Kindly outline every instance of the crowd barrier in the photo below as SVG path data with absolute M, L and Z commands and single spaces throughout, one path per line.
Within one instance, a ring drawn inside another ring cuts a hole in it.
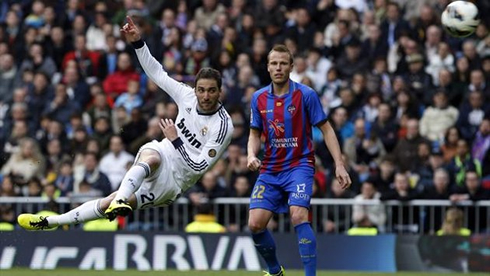
M 316 232 L 328 232 L 324 225 L 327 219 L 334 222 L 334 226 L 329 232 L 335 234 L 344 233 L 354 225 L 352 217 L 353 206 L 357 205 L 368 206 L 380 205 L 384 207 L 386 216 L 386 223 L 379 227 L 380 233 L 413 234 L 435 234 L 440 227 L 444 218 L 445 211 L 450 207 L 455 205 L 462 209 L 464 214 L 464 227 L 471 229 L 473 234 L 490 234 L 490 201 L 463 201 L 456 204 L 448 200 L 414 200 L 405 202 L 395 201 L 386 201 L 382 202 L 368 200 L 360 202 L 350 199 L 312 199 L 311 216 L 312 226 Z M 164 208 L 153 208 L 136 211 L 128 217 L 123 225 L 124 230 L 133 231 L 151 230 L 158 231 L 182 231 L 188 223 L 192 221 L 195 210 L 186 198 L 181 198 L 172 205 Z M 247 232 L 248 206 L 249 198 L 219 198 L 212 201 L 215 214 L 220 222 L 227 227 L 231 225 L 240 232 Z M 46 199 L 35 197 L 2 197 L 0 201 L 0 205 L 11 205 L 16 215 L 25 212 L 36 212 L 46 207 Z M 288 214 L 280 214 L 274 217 L 274 223 L 270 226 L 276 233 L 294 233 L 293 225 L 289 224 Z M 58 212 L 63 213 L 77 205 L 91 199 L 86 197 L 61 197 L 56 200 L 59 204 Z

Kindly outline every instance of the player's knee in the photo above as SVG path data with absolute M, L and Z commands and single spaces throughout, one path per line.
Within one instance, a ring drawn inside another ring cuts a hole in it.
M 308 212 L 298 211 L 294 212 L 291 212 L 290 217 L 291 222 L 293 225 L 297 225 L 306 222 L 308 222 Z
M 141 157 L 138 161 L 139 162 L 145 163 L 150 167 L 151 173 L 157 170 L 161 164 L 161 159 L 160 155 L 156 153 L 157 154 L 149 154 Z
M 249 230 L 253 233 L 257 233 L 261 232 L 266 228 L 266 224 L 260 222 L 256 220 L 249 220 L 248 225 Z

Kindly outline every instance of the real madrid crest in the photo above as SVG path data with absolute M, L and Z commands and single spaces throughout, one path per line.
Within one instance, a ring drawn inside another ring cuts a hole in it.
M 205 127 L 201 129 L 200 132 L 201 135 L 204 136 L 207 134 L 208 130 L 208 129 L 209 128 Z
M 208 155 L 211 157 L 215 157 L 216 155 L 216 150 L 215 149 L 211 149 L 208 151 Z

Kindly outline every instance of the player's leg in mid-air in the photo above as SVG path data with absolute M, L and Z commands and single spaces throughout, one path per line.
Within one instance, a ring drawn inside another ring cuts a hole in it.
M 118 191 L 104 198 L 92 200 L 85 203 L 64 214 L 54 216 L 44 217 L 32 214 L 21 214 L 18 218 L 18 222 L 20 226 L 28 230 L 39 230 L 52 229 L 58 227 L 59 225 L 76 224 L 105 217 L 111 220 L 115 219 L 118 215 L 123 216 L 127 215 L 137 207 L 137 201 L 134 194 L 140 187 L 144 179 L 151 176 L 158 168 L 161 164 L 161 156 L 156 150 L 150 149 L 143 149 L 138 155 L 136 161 L 126 174 L 122 181 Z
M 270 232 L 267 228 L 268 223 L 272 217 L 274 212 L 282 212 L 287 211 L 287 200 L 282 194 L 280 185 L 272 185 L 269 183 L 277 182 L 277 179 L 273 179 L 269 174 L 261 174 L 254 187 L 250 202 L 250 206 L 248 226 L 251 232 L 255 247 L 266 263 L 268 267 L 268 272 L 264 275 L 269 275 L 280 276 L 284 275 L 284 268 L 281 267 L 276 255 L 276 246 L 273 238 Z

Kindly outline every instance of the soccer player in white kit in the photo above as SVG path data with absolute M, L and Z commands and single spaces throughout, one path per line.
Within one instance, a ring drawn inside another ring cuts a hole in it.
M 161 88 L 169 94 L 180 108 L 175 123 L 170 119 L 161 119 L 160 126 L 166 138 L 159 142 L 155 140 L 144 145 L 140 148 L 133 165 L 128 171 L 122 181 L 118 191 L 104 198 L 89 201 L 74 209 L 64 214 L 46 217 L 32 214 L 21 214 L 18 218 L 19 225 L 28 230 L 39 230 L 52 229 L 64 224 L 76 224 L 105 217 L 112 220 L 119 216 L 125 216 L 135 209 L 141 209 L 154 206 L 169 206 L 184 192 L 194 185 L 219 159 L 229 145 L 233 128 L 230 116 L 219 101 L 221 89 L 221 76 L 219 72 L 211 68 L 203 68 L 197 73 L 194 89 L 169 77 L 167 73 L 162 66 L 151 54 L 141 38 L 139 30 L 128 15 L 126 24 L 122 27 L 121 31 L 134 46 L 138 59 L 147 75 Z

